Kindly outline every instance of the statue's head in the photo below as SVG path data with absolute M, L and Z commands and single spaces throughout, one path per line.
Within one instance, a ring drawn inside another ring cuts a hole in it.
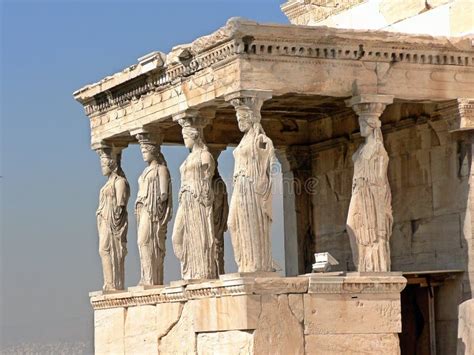
M 159 160 L 160 156 L 161 156 L 160 147 L 157 145 L 149 143 L 143 143 L 140 145 L 142 156 L 144 161 L 148 163 L 151 163 L 152 161 Z
M 112 153 L 112 149 L 106 148 L 99 150 L 100 159 L 102 174 L 105 176 L 110 176 L 113 172 L 117 172 L 118 168 L 117 155 Z
M 240 108 L 236 110 L 237 114 L 237 120 L 239 129 L 241 132 L 245 132 L 249 131 L 255 121 L 253 118 L 253 113 L 251 110 L 244 108 Z
M 237 118 L 239 130 L 242 132 L 246 132 L 256 125 L 260 125 L 261 117 L 260 110 L 262 105 L 262 101 L 256 98 L 252 97 L 245 97 L 231 100 L 231 104 L 235 107 L 236 111 Z
M 196 143 L 202 145 L 202 138 L 200 129 L 195 127 L 185 126 L 182 130 L 183 140 L 184 138 L 184 145 L 187 147 L 185 148 L 192 149 Z
M 143 160 L 148 163 L 155 161 L 160 161 L 164 159 L 162 159 L 161 150 L 162 136 L 156 132 L 152 134 L 152 133 L 147 132 L 145 133 L 140 133 L 136 135 L 136 137 L 140 145 L 140 149 L 142 154 Z
M 378 116 L 368 116 L 364 115 L 363 117 L 362 114 L 359 118 L 360 133 L 362 137 L 368 137 L 373 134 L 376 130 L 380 130 L 381 125 L 381 121 L 379 120 Z

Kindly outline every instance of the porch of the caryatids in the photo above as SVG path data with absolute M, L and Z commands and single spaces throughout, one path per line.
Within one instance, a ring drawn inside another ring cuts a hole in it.
M 347 219 L 347 230 L 350 240 L 355 265 L 358 272 L 387 272 L 391 271 L 390 248 L 390 239 L 392 232 L 393 219 L 391 201 L 391 192 L 387 174 L 389 159 L 383 143 L 380 118 L 386 106 L 393 102 L 393 96 L 381 95 L 360 95 L 347 100 L 346 104 L 354 109 L 358 116 L 360 134 L 366 140 L 359 147 L 353 155 L 354 169 L 351 199 Z
M 100 191 L 99 198 L 99 205 L 96 213 L 97 217 L 97 224 L 99 240 L 99 253 L 101 260 L 103 272 L 103 291 L 115 291 L 124 289 L 124 282 L 125 272 L 124 268 L 125 258 L 127 254 L 127 243 L 128 221 L 127 205 L 130 195 L 130 187 L 121 166 L 121 157 L 122 147 L 102 143 L 93 148 L 99 153 L 102 174 L 107 177 L 107 181 Z
M 271 98 L 271 93 L 267 91 L 244 90 L 226 96 L 226 100 L 232 104 L 236 111 L 239 130 L 245 134 L 233 152 L 235 161 L 233 181 L 234 187 L 229 210 L 228 226 L 231 236 L 235 258 L 239 272 L 269 272 L 274 271 L 271 249 L 271 241 L 270 234 L 272 218 L 272 165 L 275 160 L 275 153 L 272 140 L 265 133 L 261 124 L 261 108 L 264 101 Z
M 189 150 L 189 155 L 180 167 L 181 183 L 178 200 L 179 204 L 174 226 L 172 239 L 174 251 L 181 263 L 181 272 L 183 280 L 200 279 L 212 279 L 217 277 L 217 265 L 216 246 L 214 230 L 214 216 L 213 212 L 214 194 L 212 183 L 215 170 L 215 161 L 205 142 L 203 129 L 209 121 L 207 117 L 200 115 L 199 111 L 189 110 L 173 117 L 181 125 L 184 144 Z
M 145 129 L 140 129 L 131 132 L 139 142 L 143 160 L 147 165 L 138 180 L 138 192 L 135 204 L 135 213 L 137 221 L 137 242 L 139 251 L 141 271 L 139 285 L 144 286 L 163 285 L 164 261 L 166 251 L 166 237 L 168 224 L 172 216 L 172 188 L 170 175 L 165 158 L 161 152 L 162 135 L 158 132 L 150 132 Z

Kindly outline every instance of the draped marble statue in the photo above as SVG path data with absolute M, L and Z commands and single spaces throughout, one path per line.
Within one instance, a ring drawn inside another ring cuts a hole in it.
M 219 173 L 217 160 L 220 153 L 224 148 L 220 147 L 208 147 L 213 156 L 215 163 L 215 170 L 212 182 L 212 189 L 214 194 L 213 213 L 214 231 L 216 248 L 217 268 L 218 275 L 225 274 L 224 259 L 224 234 L 227 229 L 227 220 L 229 211 L 227 189 L 224 181 Z
M 123 290 L 124 286 L 124 262 L 127 251 L 126 245 L 127 241 L 128 222 L 127 205 L 130 194 L 130 190 L 128 182 L 123 171 L 120 166 L 120 161 L 121 155 L 119 150 L 108 148 L 102 148 L 98 150 L 100 156 L 101 166 L 103 175 L 108 177 L 106 184 L 100 190 L 99 206 L 97 210 L 97 223 L 99 239 L 99 253 L 102 263 L 104 284 L 103 291 Z
M 179 204 L 174 226 L 172 238 L 174 251 L 181 263 L 182 278 L 186 280 L 195 279 L 211 279 L 217 277 L 216 253 L 216 244 L 214 238 L 213 206 L 214 198 L 212 186 L 212 180 L 215 169 L 215 164 L 212 156 L 204 142 L 203 133 L 204 123 L 197 117 L 178 119 L 182 127 L 182 133 L 185 145 L 190 151 L 189 155 L 180 167 L 181 181 L 179 196 Z
M 137 135 L 143 158 L 148 165 L 139 178 L 138 183 L 138 193 L 135 208 L 135 212 L 137 220 L 137 239 L 140 258 L 141 270 L 141 276 L 139 284 L 143 286 L 152 285 L 159 285 L 163 284 L 163 264 L 166 250 L 165 246 L 167 230 L 167 225 L 171 218 L 172 214 L 172 194 L 170 174 L 165 160 L 160 150 L 161 139 L 157 136 L 152 137 L 149 133 L 143 133 Z
M 240 97 L 230 100 L 236 110 L 239 130 L 245 134 L 233 152 L 235 161 L 233 181 L 234 187 L 229 210 L 228 224 L 234 251 L 235 258 L 239 272 L 274 271 L 272 263 L 270 231 L 272 218 L 272 184 L 271 167 L 275 158 L 273 143 L 266 135 L 260 123 L 261 117 L 260 110 L 264 100 L 259 97 Z
M 393 221 L 391 203 L 391 193 L 387 173 L 389 158 L 383 144 L 380 116 L 385 106 L 383 103 L 361 103 L 353 107 L 359 115 L 360 135 L 365 138 L 365 142 L 361 144 L 353 156 L 354 169 L 352 193 L 347 220 L 347 230 L 351 243 L 353 253 L 354 263 L 359 272 L 389 272 L 391 267 L 390 258 L 390 247 L 389 240 L 391 235 Z

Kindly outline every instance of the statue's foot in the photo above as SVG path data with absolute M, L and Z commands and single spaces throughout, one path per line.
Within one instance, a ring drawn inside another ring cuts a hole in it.
M 116 291 L 116 289 L 113 285 L 109 284 L 104 284 L 103 289 L 103 291 Z
M 141 279 L 139 283 L 138 282 L 137 286 L 150 286 L 153 284 L 150 282 L 148 282 L 142 279 Z

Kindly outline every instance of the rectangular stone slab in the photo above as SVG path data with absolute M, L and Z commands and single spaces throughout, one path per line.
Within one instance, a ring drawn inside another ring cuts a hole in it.
M 241 296 L 232 296 L 217 298 L 208 298 L 189 301 L 192 303 L 192 311 L 194 318 L 194 324 L 195 332 L 225 331 L 230 330 L 251 330 L 256 329 L 259 315 L 261 310 L 260 296 L 256 295 L 245 295 Z
M 124 342 L 125 326 L 125 317 L 126 309 L 121 307 L 121 308 L 106 309 L 94 311 L 94 348 L 96 354 L 124 354 L 125 352 Z
M 401 332 L 401 308 L 399 295 L 395 294 L 304 294 L 304 316 L 305 334 L 344 334 L 359 333 L 366 334 L 371 333 L 375 334 L 382 333 L 396 333 Z

